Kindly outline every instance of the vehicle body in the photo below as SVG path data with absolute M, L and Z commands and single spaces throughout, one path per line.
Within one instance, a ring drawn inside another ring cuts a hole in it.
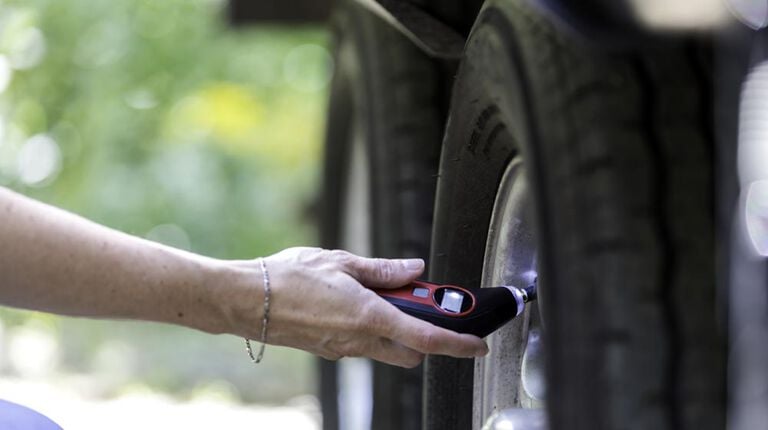
M 428 356 L 424 367 L 408 371 L 379 364 L 321 364 L 324 428 L 424 429 L 535 428 L 570 429 L 618 428 L 691 429 L 724 428 L 726 420 L 728 297 L 737 285 L 759 285 L 764 274 L 732 279 L 732 266 L 759 271 L 763 260 L 745 263 L 738 229 L 732 229 L 738 210 L 737 133 L 740 86 L 750 67 L 765 57 L 753 49 L 763 36 L 741 25 L 724 3 L 717 1 L 513 0 L 342 0 L 325 6 L 334 28 L 336 68 L 329 108 L 321 231 L 323 245 L 379 257 L 428 257 L 429 281 L 475 288 L 539 280 L 541 303 L 488 338 L 492 354 L 477 361 Z M 336 394 L 351 380 L 358 392 Z M 738 428 L 749 428 L 749 420 L 731 416 Z M 372 404 L 354 402 L 371 391 Z M 287 2 L 300 17 L 301 2 Z M 363 408 L 363 415 L 348 412 L 350 407 Z M 731 320 L 731 332 L 744 321 Z

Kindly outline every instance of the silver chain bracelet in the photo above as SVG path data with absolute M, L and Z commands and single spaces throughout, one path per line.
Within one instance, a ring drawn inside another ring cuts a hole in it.
M 260 363 L 263 357 L 266 345 L 267 337 L 267 329 L 269 314 L 271 289 L 270 280 L 265 261 L 262 257 L 259 259 L 263 277 L 263 282 L 265 294 L 264 301 L 264 313 L 262 323 L 261 340 L 260 338 L 261 345 L 257 357 L 254 356 L 249 338 L 245 338 L 246 350 L 251 360 L 255 364 Z

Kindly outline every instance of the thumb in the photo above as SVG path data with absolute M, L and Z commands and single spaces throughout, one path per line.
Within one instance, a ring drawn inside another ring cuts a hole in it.
M 420 276 L 424 272 L 425 262 L 421 259 L 389 259 L 356 257 L 350 260 L 346 266 L 347 272 L 364 285 L 371 288 L 396 288 L 408 284 Z

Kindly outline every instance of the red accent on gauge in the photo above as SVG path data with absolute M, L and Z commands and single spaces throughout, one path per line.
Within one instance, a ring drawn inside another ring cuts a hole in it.
M 462 287 L 451 285 L 439 285 L 423 281 L 413 281 L 410 285 L 396 289 L 380 289 L 376 290 L 378 295 L 396 298 L 433 307 L 437 311 L 445 315 L 456 317 L 462 317 L 471 313 L 476 308 L 476 298 L 470 291 Z M 462 312 L 451 312 L 443 309 L 437 301 L 436 294 L 440 289 L 447 289 L 459 291 L 464 294 L 464 301 L 471 300 L 470 306 Z M 427 294 L 424 294 L 424 290 L 427 290 Z

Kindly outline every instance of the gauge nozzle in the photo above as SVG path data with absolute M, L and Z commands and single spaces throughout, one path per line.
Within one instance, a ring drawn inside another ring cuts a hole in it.
M 526 293 L 524 302 L 525 301 L 527 303 L 531 301 L 533 301 L 537 299 L 537 284 L 535 283 L 523 288 L 523 290 Z
M 516 298 L 520 305 L 523 305 L 537 299 L 537 287 L 535 283 L 527 287 L 521 288 L 513 286 L 502 286 L 508 289 Z M 522 308 L 518 311 L 522 313 Z

